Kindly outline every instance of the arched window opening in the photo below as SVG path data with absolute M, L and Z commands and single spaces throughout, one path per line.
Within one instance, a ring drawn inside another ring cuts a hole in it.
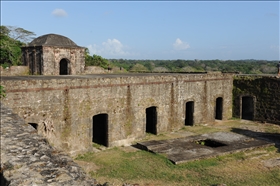
M 147 133 L 151 133 L 156 135 L 157 133 L 157 112 L 156 107 L 150 107 L 146 109 L 146 131 Z
M 27 123 L 30 125 L 35 129 L 38 130 L 38 124 L 36 123 Z
M 93 125 L 92 130 L 93 128 L 92 135 L 92 142 L 97 143 L 104 146 L 108 146 L 108 114 L 99 114 L 94 116 L 93 115 L 92 121 L 93 119 Z
M 222 97 L 218 97 L 216 100 L 215 116 L 215 119 L 220 120 L 222 120 L 223 116 L 223 99 Z
M 185 119 L 185 125 L 189 126 L 193 126 L 194 122 L 193 120 L 194 108 L 194 101 L 190 101 L 186 103 Z
M 69 75 L 70 74 L 69 71 L 69 63 L 67 59 L 62 59 L 60 62 L 60 69 L 59 74 L 62 75 Z

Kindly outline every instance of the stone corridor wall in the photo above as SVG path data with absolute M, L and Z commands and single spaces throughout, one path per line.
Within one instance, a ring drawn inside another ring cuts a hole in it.
M 232 88 L 233 74 L 213 73 L 215 74 L 163 74 L 149 75 L 145 74 L 137 75 L 100 75 L 96 76 L 92 75 L 80 76 L 31 76 L 18 78 L 16 77 L 2 77 L 1 85 L 5 87 L 7 96 L 3 101 L 7 106 L 11 108 L 28 123 L 36 127 L 39 133 L 47 137 L 52 145 L 62 149 L 71 154 L 75 154 L 92 150 L 92 116 L 103 113 L 108 114 L 108 146 L 117 146 L 130 144 L 136 139 L 145 137 L 146 114 L 145 109 L 154 105 L 157 109 L 157 133 L 163 133 L 181 129 L 185 123 L 185 104 L 189 101 L 194 101 L 194 124 L 201 124 L 215 121 L 215 112 L 216 98 L 223 97 L 223 119 L 225 120 L 232 117 Z
M 0 103 L 1 123 L 1 133 L 0 137 L 1 147 L 0 170 L 0 186 L 44 186 L 48 185 L 57 186 L 70 186 L 74 185 L 93 186 L 100 186 L 95 179 L 87 177 L 84 171 L 66 154 L 50 146 L 45 138 L 37 134 L 35 129 L 31 126 L 25 123 L 23 119 L 21 118 L 10 109 Z
M 253 120 L 258 121 L 267 122 L 276 124 L 280 124 L 280 78 L 274 77 L 250 76 L 238 76 L 234 78 L 233 85 L 234 85 L 233 94 L 233 103 L 234 107 L 233 112 L 233 116 L 236 117 L 241 118 L 242 114 L 242 96 L 249 96 L 253 97 L 255 101 L 254 106 L 254 116 Z

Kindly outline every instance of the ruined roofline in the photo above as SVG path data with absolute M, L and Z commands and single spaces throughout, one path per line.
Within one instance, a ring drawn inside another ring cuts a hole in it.
M 45 34 L 47 35 L 43 35 L 36 38 L 30 43 L 29 43 L 27 47 L 45 46 L 54 47 L 59 47 L 76 48 L 81 48 L 77 44 L 70 39 L 64 36 L 56 34 Z

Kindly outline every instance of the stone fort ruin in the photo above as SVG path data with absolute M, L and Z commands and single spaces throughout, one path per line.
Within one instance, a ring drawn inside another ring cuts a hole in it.
M 84 48 L 78 46 L 73 42 L 63 36 L 54 35 L 50 34 L 36 38 L 28 47 L 23 47 L 23 58 L 33 74 L 40 74 L 44 76 L 1 77 L 1 84 L 6 88 L 7 97 L 1 101 L 7 106 L 11 108 L 30 125 L 34 127 L 38 132 L 46 137 L 51 144 L 73 155 L 92 150 L 92 142 L 97 143 L 108 147 L 125 145 L 129 145 L 138 139 L 144 138 L 146 133 L 159 134 L 178 130 L 185 126 L 189 126 L 214 122 L 216 120 L 227 120 L 233 116 L 245 119 L 258 120 L 276 123 L 280 123 L 280 95 L 280 83 L 279 79 L 270 78 L 269 84 L 264 83 L 267 79 L 260 78 L 256 80 L 248 78 L 240 78 L 236 80 L 234 73 L 223 73 L 219 72 L 186 74 L 172 73 L 142 74 L 78 75 L 83 73 L 84 67 Z M 252 88 L 246 89 L 246 84 L 251 85 L 252 81 L 257 89 Z M 58 76 L 68 74 L 76 76 Z M 262 87 L 267 88 L 262 91 Z
M 76 45 L 73 41 L 66 37 L 60 35 L 54 34 L 48 34 L 39 37 L 35 39 L 27 46 L 22 48 L 22 60 L 24 65 L 29 67 L 29 70 L 32 75 L 73 75 L 80 74 L 84 72 L 85 65 L 85 61 L 84 56 L 85 48 Z

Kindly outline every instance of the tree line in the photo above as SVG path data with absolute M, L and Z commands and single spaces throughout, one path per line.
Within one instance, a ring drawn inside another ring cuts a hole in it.
M 185 60 L 181 59 L 173 60 L 142 60 L 112 59 L 108 59 L 109 63 L 115 66 L 121 67 L 129 71 L 136 71 L 159 72 L 199 72 L 212 71 L 233 72 L 237 72 L 245 74 L 273 74 L 277 73 L 277 68 L 276 68 L 278 61 L 258 60 L 249 59 L 247 60 L 217 60 L 219 59 L 211 60 Z
M 219 59 L 211 60 L 186 60 L 182 59 L 170 60 L 144 60 L 122 59 L 106 59 L 96 54 L 90 55 L 89 49 L 85 48 L 85 66 L 99 66 L 106 69 L 110 69 L 115 67 L 123 69 L 127 71 L 135 72 L 139 71 L 144 72 L 199 72 L 212 71 L 235 72 L 239 72 L 245 74 L 273 74 L 277 73 L 277 68 L 276 68 L 278 61 L 258 60 L 251 59 L 243 60 L 217 60 Z M 6 67 L 13 66 L 22 65 L 21 56 L 21 47 L 26 45 L 35 38 L 36 33 L 18 27 L 8 26 L 0 26 L 0 65 L 5 68 Z

